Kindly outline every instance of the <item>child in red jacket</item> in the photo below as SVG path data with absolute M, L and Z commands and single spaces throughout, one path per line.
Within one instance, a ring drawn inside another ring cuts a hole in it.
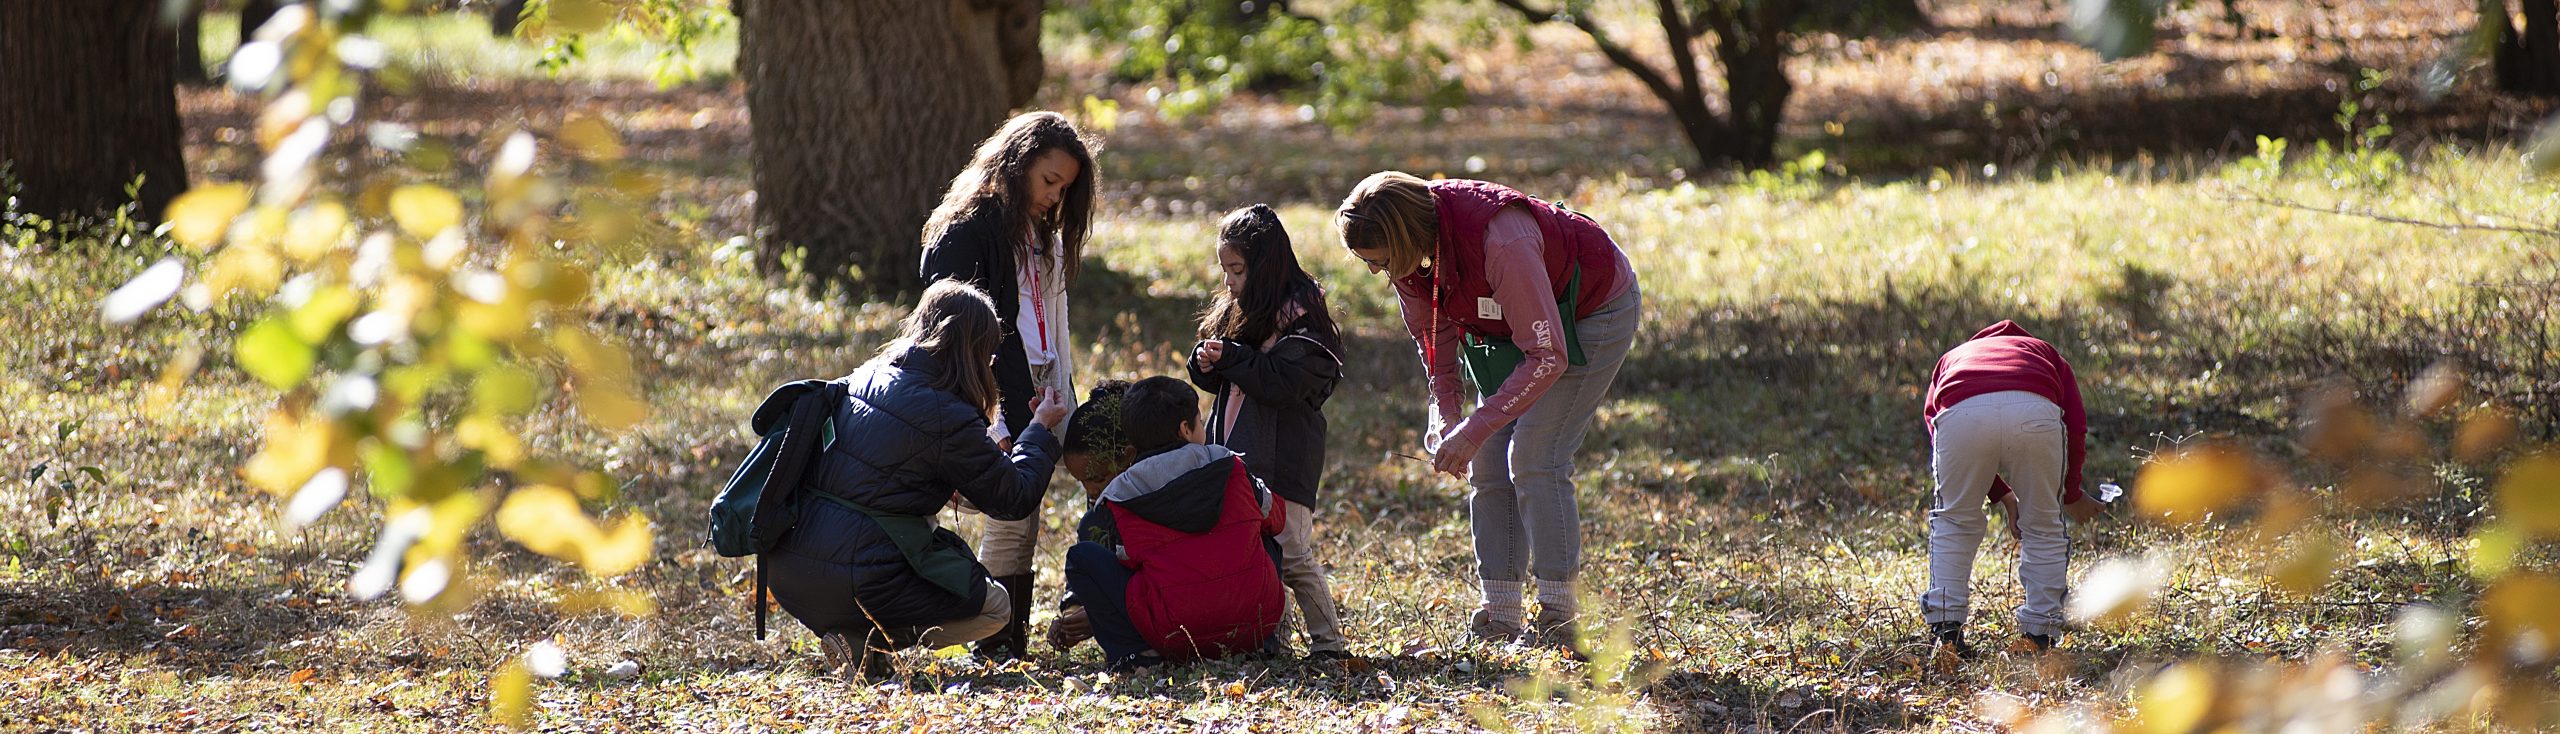
M 2010 516 L 2021 546 L 2020 579 L 2026 598 L 2016 615 L 2021 634 L 2040 649 L 2051 648 L 2064 623 L 2062 604 L 2067 585 L 2068 539 L 2063 520 L 2065 499 L 2082 497 L 2082 468 L 2085 457 L 2086 414 L 2073 370 L 2053 346 L 2005 320 L 1984 329 L 1942 356 L 1936 364 L 1922 415 L 1931 435 L 1934 502 L 1929 517 L 1929 586 L 1920 598 L 1924 620 L 1939 641 L 1961 655 L 1971 654 L 1963 639 L 1972 566 L 1984 534 L 1986 497 L 2011 507 Z
M 1116 670 L 1259 651 L 1271 645 L 1287 606 L 1278 570 L 1276 538 L 1285 526 L 1285 510 L 1246 470 L 1242 457 L 1227 449 L 1203 443 L 1196 396 L 1189 385 L 1171 377 L 1155 377 L 1132 384 L 1119 400 L 1120 424 L 1136 460 L 1109 483 L 1079 526 L 1079 542 L 1066 553 L 1068 608 L 1052 625 L 1051 643 L 1064 650 L 1089 635 L 1103 648 L 1107 665 Z

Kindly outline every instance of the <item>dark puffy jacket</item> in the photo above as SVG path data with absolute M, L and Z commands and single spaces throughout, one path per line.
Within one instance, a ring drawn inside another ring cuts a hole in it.
M 847 377 L 849 397 L 832 418 L 835 439 L 812 464 L 803 491 L 810 495 L 798 525 L 767 558 L 770 588 L 783 609 L 818 633 L 867 628 L 874 620 L 883 628 L 930 626 L 978 614 L 987 591 L 984 567 L 977 567 L 967 595 L 957 595 L 924 579 L 872 518 L 814 494 L 827 492 L 880 512 L 928 517 L 940 511 L 956 492 L 992 518 L 1015 521 L 1035 513 L 1050 478 L 1058 441 L 1044 428 L 1034 426 L 1021 433 L 1010 456 L 987 436 L 988 421 L 975 407 L 930 384 L 943 366 L 929 350 L 911 349 L 893 360 L 876 360 Z M 966 544 L 950 530 L 937 530 L 934 539 L 967 555 Z
M 927 284 L 948 278 L 976 285 L 990 297 L 1002 328 L 1002 340 L 996 352 L 995 368 L 1000 393 L 999 410 L 1010 435 L 1019 435 L 1031 419 L 1031 403 L 1035 390 L 1021 334 L 1015 322 L 1020 310 L 1019 274 L 1003 229 L 1004 213 L 999 205 L 984 205 L 968 218 L 952 223 L 935 241 L 927 243 L 919 265 L 919 275 Z
M 1329 326 L 1292 325 L 1284 329 L 1268 350 L 1226 339 L 1222 359 L 1206 370 L 1186 359 L 1192 383 L 1214 396 L 1210 412 L 1204 418 L 1209 442 L 1223 445 L 1248 458 L 1254 476 L 1282 498 L 1310 508 L 1316 507 L 1326 458 L 1327 422 L 1321 410 L 1342 376 L 1341 341 Z M 1234 404 L 1241 391 L 1242 405 Z

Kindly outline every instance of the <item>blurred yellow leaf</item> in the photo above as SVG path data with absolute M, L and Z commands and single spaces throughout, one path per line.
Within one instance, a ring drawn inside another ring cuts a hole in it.
M 622 430 L 638 424 L 647 418 L 649 411 L 646 403 L 626 392 L 618 384 L 604 383 L 590 383 L 579 386 L 578 395 L 581 412 L 593 425 L 609 430 Z
M 2501 576 L 2511 569 L 2516 556 L 2531 540 L 2526 534 L 2507 522 L 2494 522 L 2478 528 L 2471 537 L 2469 552 L 2465 557 L 2471 572 L 2476 577 L 2486 579 Z
M 350 220 L 346 207 L 335 201 L 322 201 L 308 207 L 294 217 L 284 236 L 283 249 L 285 254 L 299 262 L 307 263 L 315 261 L 339 246 L 343 240 Z
M 278 390 L 289 390 L 303 382 L 313 370 L 317 356 L 314 347 L 298 337 L 290 325 L 271 316 L 254 324 L 237 338 L 234 348 L 234 359 L 241 369 Z
M 2495 506 L 2501 519 L 2528 533 L 2546 538 L 2560 536 L 2560 453 L 2536 452 L 2509 462 L 2496 486 Z
M 249 459 L 239 471 L 250 485 L 281 497 L 290 497 L 320 469 L 328 464 L 333 454 L 334 426 L 322 419 L 306 417 L 290 409 L 278 408 L 270 413 L 264 427 L 264 442 L 260 452 Z
M 631 376 L 630 360 L 624 350 L 577 329 L 562 329 L 554 333 L 553 343 L 573 372 L 582 379 L 610 382 L 627 382 Z
M 200 366 L 205 350 L 200 343 L 190 341 L 185 344 L 163 369 L 150 390 L 148 400 L 149 414 L 164 414 L 176 398 L 187 380 Z
M 2251 498 L 2265 485 L 2265 477 L 2253 457 L 2239 449 L 2218 444 L 2177 453 L 2150 463 L 2140 471 L 2133 500 L 2137 511 L 2177 524 L 2196 522 L 2213 513 L 2237 506 Z
M 388 204 L 394 220 L 411 236 L 424 239 L 460 224 L 463 214 L 462 202 L 456 194 L 444 188 L 427 184 L 411 184 L 400 187 L 391 193 Z
M 623 517 L 610 531 L 601 530 L 580 507 L 577 498 L 568 491 L 551 485 L 535 485 L 514 490 L 500 506 L 496 520 L 501 533 L 540 554 L 579 563 L 596 577 L 607 578 L 629 572 L 648 561 L 655 537 L 646 519 L 636 515 Z
M 304 303 L 292 310 L 287 316 L 293 335 L 303 343 L 316 345 L 324 343 L 356 310 L 360 304 L 360 297 L 345 286 L 326 286 L 315 289 Z
M 529 724 L 531 705 L 531 674 L 518 657 L 510 657 L 492 678 L 490 696 L 491 716 L 502 725 L 517 729 L 525 728 Z
M 553 32 L 581 34 L 599 32 L 608 27 L 615 19 L 614 9 L 600 0 L 554 0 L 549 5 L 549 23 Z
M 608 247 L 621 247 L 629 245 L 637 239 L 646 223 L 627 204 L 610 197 L 590 195 L 580 197 L 576 205 L 577 221 L 580 236 L 584 239 Z
M 933 651 L 933 657 L 943 660 L 951 660 L 966 656 L 970 653 L 966 646 L 960 645 L 950 645 Z
M 635 570 L 647 561 L 651 554 L 654 538 L 651 526 L 645 518 L 635 514 L 625 515 L 609 532 L 603 533 L 590 540 L 585 550 L 582 563 L 591 575 L 601 578 L 611 578 Z
M 2533 665 L 2551 659 L 2560 649 L 2560 580 L 2548 575 L 2528 573 L 2509 576 L 2496 582 L 2481 596 L 2480 609 L 2483 620 L 2480 649 L 2482 655 Z
M 2518 426 L 2513 416 L 2503 409 L 2491 408 L 2475 412 L 2462 422 L 2453 441 L 2453 455 L 2459 461 L 2475 464 L 2483 462 L 2513 441 L 2517 434 Z
M 580 560 L 584 547 L 597 535 L 594 525 L 580 507 L 575 496 L 560 488 L 545 484 L 519 488 L 509 493 L 498 509 L 496 521 L 499 532 L 540 554 L 574 562 Z
M 608 174 L 607 179 L 614 190 L 628 198 L 636 200 L 645 200 L 656 196 L 662 190 L 662 185 L 657 176 L 647 171 L 634 168 L 621 168 Z
M 500 365 L 479 373 L 472 386 L 473 410 L 485 414 L 513 416 L 527 412 L 538 404 L 543 385 L 538 376 L 530 370 L 510 365 Z
M 2206 730 L 2216 706 L 2218 692 L 2222 687 L 2215 672 L 2197 663 L 2185 663 L 2171 666 L 2143 684 L 2139 690 L 2137 702 L 2139 730 L 2156 734 L 2184 734 Z
M 624 155 L 625 149 L 614 129 L 601 118 L 587 115 L 573 115 L 563 123 L 558 135 L 577 154 L 590 160 L 602 162 L 618 160 Z
M 218 299 L 241 290 L 254 297 L 264 297 L 273 293 L 282 283 L 283 260 L 265 246 L 236 244 L 222 249 L 215 257 L 204 281 L 213 297 Z
M 250 187 L 241 183 L 228 183 L 194 188 L 172 199 L 164 214 L 164 219 L 171 224 L 170 235 L 181 245 L 200 250 L 219 242 L 233 219 L 246 209 L 251 197 Z
M 511 469 L 522 460 L 524 453 L 523 443 L 495 414 L 479 413 L 461 419 L 455 426 L 455 438 L 461 445 L 481 451 L 489 466 L 496 469 Z
M 2340 551 L 2336 541 L 2324 533 L 2312 532 L 2305 537 L 2289 556 L 2272 571 L 2271 578 L 2279 588 L 2298 594 L 2307 595 L 2318 591 L 2329 583 L 2335 571 Z

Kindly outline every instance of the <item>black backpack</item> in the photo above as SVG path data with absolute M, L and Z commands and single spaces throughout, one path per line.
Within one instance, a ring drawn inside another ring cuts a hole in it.
M 810 464 L 833 438 L 832 415 L 847 398 L 849 388 L 843 381 L 801 380 L 777 387 L 753 413 L 749 427 L 761 438 L 713 501 L 710 512 L 710 540 L 717 554 L 726 557 L 758 556 L 752 602 L 759 641 L 766 639 L 768 594 L 763 554 L 776 547 L 801 516 L 802 488 Z

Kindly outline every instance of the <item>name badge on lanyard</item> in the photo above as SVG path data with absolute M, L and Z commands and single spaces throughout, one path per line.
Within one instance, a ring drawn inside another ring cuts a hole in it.
M 1477 301 L 1477 315 L 1479 319 L 1498 320 L 1503 318 L 1501 305 L 1495 299 L 1488 297 L 1479 297 Z

